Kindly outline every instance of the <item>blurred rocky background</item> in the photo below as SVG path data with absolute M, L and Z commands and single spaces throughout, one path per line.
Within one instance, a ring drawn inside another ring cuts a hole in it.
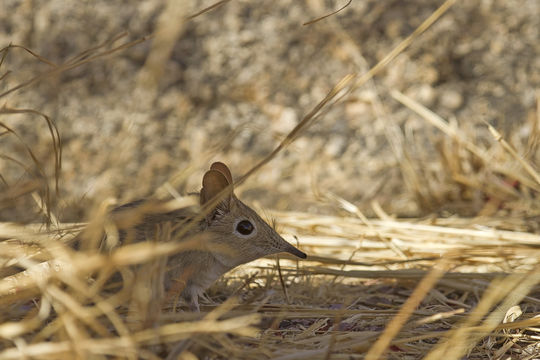
M 71 60 L 122 33 L 128 34 L 98 50 L 102 51 L 153 34 L 148 40 L 40 81 L 0 98 L 0 106 L 38 110 L 54 121 L 62 138 L 62 165 L 58 194 L 54 195 L 54 167 L 51 135 L 44 119 L 34 114 L 0 114 L 0 121 L 18 133 L 22 140 L 2 135 L 0 168 L 5 190 L 31 176 L 6 155 L 30 167 L 34 164 L 22 144 L 27 144 L 35 154 L 52 188 L 55 215 L 64 221 L 83 221 L 94 207 L 109 196 L 122 202 L 154 194 L 167 182 L 180 193 L 199 190 L 202 173 L 214 159 L 227 162 L 238 177 L 275 148 L 284 137 L 347 73 L 364 73 L 385 56 L 441 5 L 442 1 L 355 1 L 338 13 L 309 25 L 302 24 L 337 10 L 345 1 L 230 1 L 192 18 L 215 1 L 119 1 L 1 0 L 0 5 L 0 47 L 16 44 L 27 47 L 51 63 L 42 62 L 21 48 L 9 48 L 0 69 L 0 93 Z M 492 124 L 531 164 L 537 164 L 540 156 L 529 140 L 539 131 L 538 92 L 540 81 L 540 5 L 539 1 L 477 0 L 455 3 L 448 12 L 372 80 L 326 110 L 300 138 L 253 177 L 238 191 L 249 203 L 268 208 L 326 213 L 340 211 L 335 195 L 350 202 L 371 217 L 377 204 L 387 213 L 398 216 L 451 215 L 479 215 L 493 196 L 482 187 L 469 184 L 463 179 L 509 183 L 509 194 L 519 184 L 496 173 L 482 174 L 483 167 L 451 139 L 390 96 L 394 89 L 423 104 L 487 152 L 500 147 L 487 130 L 485 122 Z M 38 221 L 41 216 L 31 197 L 22 197 L 0 210 L 3 221 Z M 449 169 L 447 155 L 455 153 L 461 178 Z M 505 159 L 501 166 L 519 166 Z M 504 202 L 499 202 L 496 211 L 504 211 Z M 403 162 L 408 161 L 410 172 L 404 171 Z

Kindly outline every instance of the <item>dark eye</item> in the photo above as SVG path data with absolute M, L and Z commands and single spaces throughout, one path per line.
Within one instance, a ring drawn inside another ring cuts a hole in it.
M 236 229 L 240 234 L 244 235 L 248 235 L 252 233 L 254 229 L 254 227 L 252 223 L 250 221 L 246 220 L 242 220 L 237 224 Z

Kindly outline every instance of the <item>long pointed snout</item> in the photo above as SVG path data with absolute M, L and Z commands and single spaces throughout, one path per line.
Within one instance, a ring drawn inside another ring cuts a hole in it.
M 289 245 L 287 249 L 285 251 L 294 255 L 298 257 L 303 259 L 307 258 L 307 256 L 306 254 L 295 247 L 289 244 L 287 245 Z
M 295 247 L 282 238 L 281 238 L 279 250 L 283 252 L 287 252 L 298 257 L 303 259 L 308 258 L 306 254 Z

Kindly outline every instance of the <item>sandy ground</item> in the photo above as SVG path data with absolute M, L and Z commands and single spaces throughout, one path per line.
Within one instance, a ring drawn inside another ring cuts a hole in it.
M 181 192 L 198 190 L 201 174 L 212 160 L 225 160 L 239 176 L 274 148 L 304 115 L 308 113 L 344 75 L 355 72 L 363 73 L 390 52 L 443 2 L 422 0 L 381 2 L 376 0 L 354 1 L 340 13 L 311 25 L 301 24 L 337 9 L 342 4 L 320 1 L 232 1 L 176 27 L 180 20 L 214 3 L 184 1 L 172 5 L 156 0 L 143 2 L 4 0 L 0 2 L 0 46 L 23 45 L 58 65 L 124 31 L 129 33 L 115 45 L 151 34 L 162 22 L 173 40 L 170 55 L 151 40 L 44 80 L 0 99 L 1 105 L 38 110 L 55 121 L 63 140 L 63 162 L 56 214 L 64 221 L 82 221 L 92 207 L 110 195 L 125 201 L 152 194 L 167 180 L 190 175 L 177 189 Z M 537 0 L 521 1 L 493 0 L 459 2 L 369 83 L 361 87 L 325 112 L 297 141 L 240 189 L 244 200 L 267 207 L 318 212 L 335 211 L 335 202 L 318 198 L 316 194 L 335 194 L 356 204 L 364 213 L 372 214 L 371 200 L 377 200 L 386 212 L 403 216 L 417 216 L 447 210 L 472 216 L 482 208 L 482 191 L 462 197 L 460 186 L 449 181 L 439 149 L 451 140 L 389 95 L 395 89 L 416 100 L 464 131 L 479 146 L 491 147 L 495 143 L 482 121 L 495 125 L 517 148 L 526 143 L 535 119 L 540 75 L 540 4 Z M 0 120 L 17 131 L 44 165 L 47 176 L 53 178 L 51 138 L 44 121 L 36 115 L 3 115 Z M 41 63 L 21 49 L 11 49 L 0 69 L 0 74 L 11 71 L 0 83 L 0 93 L 34 76 L 51 69 L 51 65 Z M 405 149 L 422 181 L 433 182 L 435 195 L 431 206 L 424 206 L 404 180 L 399 166 Z M 28 201 L 20 200 L 15 207 L 0 212 L 2 220 L 36 221 L 40 215 L 28 211 Z M 33 163 L 19 142 L 4 135 L 1 152 L 29 165 Z M 28 177 L 20 167 L 4 158 L 0 160 L 0 172 L 10 185 Z M 394 152 L 388 142 L 389 129 L 399 129 L 403 144 Z M 148 74 L 159 80 L 155 87 L 148 80 Z M 538 162 L 538 154 L 532 154 L 531 162 Z M 437 181 L 448 186 L 437 188 Z

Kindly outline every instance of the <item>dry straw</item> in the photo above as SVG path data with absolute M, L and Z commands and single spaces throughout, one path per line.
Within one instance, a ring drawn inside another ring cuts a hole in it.
M 116 358 L 147 359 L 171 358 L 192 359 L 377 359 L 381 358 L 474 359 L 494 358 L 535 359 L 540 353 L 540 236 L 533 231 L 538 225 L 538 205 L 527 207 L 527 218 L 519 205 L 505 217 L 393 219 L 374 202 L 373 207 L 380 219 L 367 219 L 353 204 L 332 194 L 321 194 L 326 200 L 343 208 L 342 216 L 326 216 L 303 213 L 272 212 L 289 241 L 295 242 L 311 256 L 303 263 L 289 257 L 262 259 L 229 273 L 209 290 L 209 298 L 199 314 L 176 310 L 176 301 L 155 300 L 153 284 L 163 278 L 162 258 L 197 246 L 196 239 L 179 243 L 166 241 L 171 234 L 165 228 L 154 241 L 110 247 L 110 251 L 96 251 L 104 228 L 109 234 L 107 242 L 119 237 L 106 215 L 113 202 L 106 201 L 88 226 L 55 222 L 50 191 L 38 181 L 9 189 L 11 195 L 2 195 L 2 204 L 34 193 L 49 222 L 49 226 L 0 223 L 0 359 Z M 524 185 L 522 189 L 509 191 L 516 203 L 540 191 L 539 177 L 533 166 L 490 127 L 503 151 L 494 156 L 495 149 L 483 149 L 463 132 L 450 126 L 446 121 L 395 90 L 392 96 L 444 133 L 473 156 L 458 161 L 483 161 L 485 172 L 465 183 L 461 167 L 450 168 L 451 178 L 465 186 L 479 186 L 487 172 L 501 174 Z M 280 151 L 293 142 L 311 122 L 383 68 L 454 3 L 448 0 L 411 35 L 368 72 L 345 76 L 272 153 L 244 175 L 240 182 L 269 162 Z M 146 39 L 113 46 L 119 37 L 79 54 L 60 66 L 29 52 L 53 69 L 0 94 L 0 98 L 51 76 L 126 49 Z M 60 171 L 61 145 L 55 124 L 46 116 L 33 111 L 2 108 L 0 114 L 6 116 L 20 111 L 45 117 L 54 143 L 56 175 Z M 34 164 L 27 166 L 39 181 L 44 177 L 37 159 L 27 147 Z M 192 206 L 192 199 L 177 197 L 170 209 Z M 86 236 L 75 252 L 73 242 L 84 226 Z M 504 166 L 510 157 L 522 166 L 517 171 Z M 486 192 L 495 196 L 505 185 L 497 184 Z M 18 136 L 10 127 L 1 122 L 7 133 Z M 3 49 L 3 58 L 13 46 Z M 410 184 L 422 184 L 417 179 Z

